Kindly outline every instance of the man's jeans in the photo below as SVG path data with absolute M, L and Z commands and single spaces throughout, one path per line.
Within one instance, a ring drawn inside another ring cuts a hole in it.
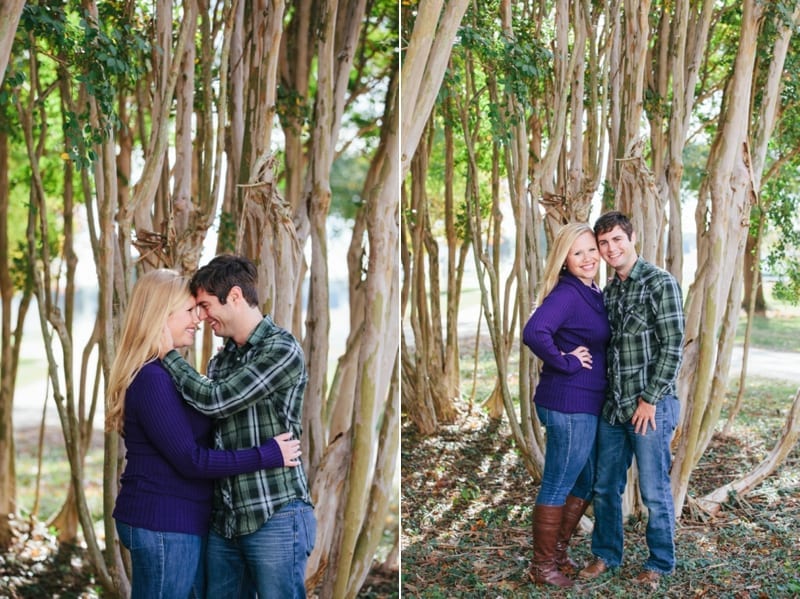
M 219 535 L 213 531 L 209 534 L 206 566 L 207 574 L 207 597 L 212 598 L 249 598 L 257 596 L 262 599 L 275 598 L 305 598 L 305 572 L 307 560 L 314 545 L 316 533 L 316 520 L 311 506 L 303 501 L 295 500 L 283 506 L 256 532 L 228 539 Z
M 592 553 L 601 559 L 610 567 L 618 567 L 622 564 L 623 546 L 623 518 L 621 500 L 627 481 L 627 471 L 635 455 L 638 468 L 640 491 L 648 513 L 646 536 L 649 554 L 643 568 L 663 574 L 671 573 L 675 566 L 674 532 L 675 528 L 674 506 L 671 491 L 669 471 L 671 464 L 670 441 L 678 420 L 680 407 L 677 398 L 666 395 L 656 406 L 656 431 L 649 426 L 645 434 L 636 434 L 631 423 L 611 425 L 601 416 L 598 430 L 597 447 L 597 469 L 594 500 L 595 524 L 592 539 Z
M 167 599 L 201 596 L 192 593 L 201 558 L 205 537 L 188 534 L 169 532 L 160 532 L 136 527 L 117 521 L 116 526 L 121 543 L 130 551 L 132 568 L 131 577 L 132 599 Z
M 595 438 L 598 425 L 598 417 L 591 414 L 579 413 L 565 413 L 536 406 L 537 414 L 547 433 L 544 470 L 540 489 L 536 499 L 536 505 L 560 506 L 564 504 L 568 494 L 587 500 L 591 498 L 594 473 Z

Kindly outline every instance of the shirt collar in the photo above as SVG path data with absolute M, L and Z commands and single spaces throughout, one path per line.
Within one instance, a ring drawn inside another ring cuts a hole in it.
M 250 348 L 259 344 L 270 335 L 275 325 L 269 316 L 265 315 L 264 317 L 255 328 L 242 346 L 238 346 L 232 338 L 227 339 L 224 346 L 225 351 L 235 352 L 239 351 L 243 352 L 249 350 Z
M 639 256 L 633 266 L 627 277 L 624 282 L 615 272 L 614 279 L 620 283 L 624 283 L 630 280 L 635 280 L 641 277 L 645 262 L 643 258 Z

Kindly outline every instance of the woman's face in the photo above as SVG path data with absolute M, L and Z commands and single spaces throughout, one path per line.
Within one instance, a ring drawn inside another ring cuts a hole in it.
M 572 244 L 566 258 L 566 266 L 568 271 L 589 286 L 596 275 L 599 265 L 600 257 L 594 234 L 587 231 L 579 236 Z
M 170 314 L 167 320 L 167 324 L 173 339 L 173 344 L 175 348 L 180 348 L 192 345 L 194 341 L 195 334 L 199 320 L 194 298 L 190 295 L 184 302 L 180 308 Z

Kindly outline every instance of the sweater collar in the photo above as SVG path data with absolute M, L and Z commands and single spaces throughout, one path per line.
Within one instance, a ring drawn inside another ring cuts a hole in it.
M 586 285 L 578 278 L 568 272 L 563 272 L 559 279 L 564 283 L 569 285 L 577 290 L 589 305 L 599 312 L 603 312 L 604 308 L 602 292 L 598 286 L 593 282 L 591 286 Z

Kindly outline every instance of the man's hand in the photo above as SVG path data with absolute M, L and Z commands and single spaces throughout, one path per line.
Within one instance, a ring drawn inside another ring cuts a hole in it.
M 638 399 L 638 406 L 633 415 L 631 422 L 633 424 L 635 433 L 645 435 L 647 431 L 648 424 L 652 425 L 652 430 L 656 431 L 656 422 L 655 418 L 656 410 L 656 406 L 648 403 L 640 397 Z

